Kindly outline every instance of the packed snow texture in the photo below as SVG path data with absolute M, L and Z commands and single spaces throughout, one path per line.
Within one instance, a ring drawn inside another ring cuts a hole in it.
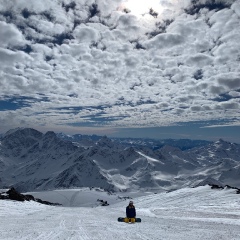
M 40 240 L 45 239 L 70 239 L 93 240 L 117 239 L 130 240 L 148 239 L 155 240 L 195 240 L 199 239 L 210 240 L 217 240 L 221 239 L 234 240 L 240 239 L 240 199 L 234 190 L 225 189 L 223 190 L 213 190 L 208 186 L 194 188 L 187 188 L 168 193 L 153 194 L 136 198 L 133 199 L 137 212 L 137 216 L 142 219 L 142 223 L 129 224 L 117 222 L 117 217 L 125 217 L 125 208 L 129 200 L 119 202 L 106 207 L 56 207 L 43 205 L 33 202 L 26 202 L 22 203 L 2 200 L 0 207 L 0 239 L 4 239 L 13 240 L 17 239 L 21 240 L 36 239 Z M 87 192 L 78 190 L 82 193 L 75 197 L 75 204 Z M 64 192 L 63 190 L 63 195 L 68 195 L 69 200 L 74 195 L 72 191 Z M 93 193 L 92 198 L 92 202 L 96 202 L 96 197 Z

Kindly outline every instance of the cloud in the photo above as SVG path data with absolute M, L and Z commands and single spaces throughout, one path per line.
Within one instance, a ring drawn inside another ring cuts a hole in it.
M 227 87 L 229 89 L 233 89 L 231 90 L 238 89 L 240 88 L 240 74 L 238 73 L 231 73 L 233 74 L 229 73 L 231 74 L 222 74 L 222 75 L 218 77 L 218 82 L 223 85 Z
M 230 102 L 225 102 L 219 103 L 216 107 L 216 109 L 220 109 L 218 108 L 223 109 L 229 110 L 232 109 L 238 109 L 240 108 L 240 104 L 236 102 L 231 101 L 233 102 L 228 101 Z
M 99 38 L 98 33 L 96 30 L 90 27 L 82 25 L 81 25 L 74 29 L 73 35 L 77 41 L 81 43 L 83 42 L 87 44 L 88 43 L 93 43 L 97 42 L 98 38 Z
M 27 54 L 21 51 L 16 52 L 14 51 L 9 50 L 4 48 L 0 48 L 0 52 L 1 64 L 4 65 L 13 65 L 17 63 L 25 62 L 29 62 L 33 60 L 34 59 Z M 1 67 L 3 67 L 2 65 Z
M 9 117 L 13 125 L 21 122 L 27 125 L 88 126 L 112 127 L 165 126 L 188 121 L 205 121 L 222 118 L 228 119 L 239 118 L 239 90 L 240 54 L 239 31 L 240 27 L 238 1 L 216 6 L 206 5 L 206 1 L 194 4 L 190 1 L 160 0 L 162 10 L 156 18 L 148 14 L 141 16 L 123 12 L 121 8 L 122 1 L 99 0 L 57 1 L 45 0 L 38 2 L 32 0 L 4 1 L 0 5 L 0 76 L 1 100 L 8 101 L 13 97 L 17 98 L 22 96 L 35 98 L 19 109 L 0 110 L 1 119 L 10 126 Z M 48 99 L 39 101 L 39 94 L 43 95 Z M 191 8 L 192 12 L 184 11 Z
M 199 128 L 216 128 L 231 127 L 235 127 L 240 126 L 240 122 L 232 122 L 234 123 L 230 123 L 215 125 L 213 125 L 201 127 Z
M 15 25 L 6 23 L 1 21 L 0 22 L 0 47 L 10 47 L 15 46 L 22 45 L 28 42 L 24 40 L 24 38 L 22 34 L 17 28 Z
M 184 42 L 183 36 L 176 34 L 171 34 L 173 33 L 167 34 L 169 33 L 163 33 L 158 35 L 152 39 L 144 43 L 144 47 L 149 48 L 147 49 L 152 48 L 160 49 L 165 48 L 170 48 L 180 44 Z
M 209 65 L 213 63 L 212 57 L 205 54 L 198 53 L 198 54 L 189 57 L 186 62 L 187 65 L 193 65 L 197 67 L 202 68 L 207 65 Z

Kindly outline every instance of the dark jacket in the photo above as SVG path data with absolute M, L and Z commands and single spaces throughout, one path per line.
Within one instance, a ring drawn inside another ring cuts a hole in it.
M 126 216 L 129 218 L 135 218 L 136 216 L 136 211 L 134 205 L 130 206 L 130 205 L 126 207 Z

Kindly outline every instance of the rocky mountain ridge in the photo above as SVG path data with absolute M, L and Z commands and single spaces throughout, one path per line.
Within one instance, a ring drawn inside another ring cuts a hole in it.
M 158 140 L 160 139 L 138 138 L 109 138 L 114 142 L 126 147 L 130 146 L 139 148 L 141 147 L 145 147 L 149 148 L 153 150 L 156 150 L 166 145 L 167 145 L 179 148 L 182 150 L 186 150 L 191 149 L 197 147 L 205 146 L 211 143 L 213 143 L 209 141 L 203 140 L 177 139 L 164 139 Z M 71 141 L 83 146 L 91 146 L 104 137 L 105 136 L 91 135 L 85 135 L 79 134 L 69 135 L 62 133 L 57 133 L 57 136 L 62 139 L 65 140 Z
M 178 148 L 170 146 L 165 146 L 156 150 L 146 147 L 128 147 L 106 137 L 100 139 L 91 145 L 87 146 L 76 145 L 74 142 L 61 139 L 53 132 L 48 132 L 44 134 L 34 129 L 27 128 L 9 132 L 4 135 L 0 143 L 0 187 L 9 187 L 13 186 L 20 191 L 41 190 L 76 187 L 100 187 L 109 191 L 145 190 L 152 191 L 170 190 L 188 186 L 193 186 L 207 178 L 210 177 L 229 185 L 240 188 L 240 145 L 226 142 L 222 140 L 210 144 L 206 146 L 199 147 L 184 151 Z

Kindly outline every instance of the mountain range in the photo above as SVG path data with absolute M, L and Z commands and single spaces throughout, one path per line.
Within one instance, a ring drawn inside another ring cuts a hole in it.
M 21 191 L 43 190 L 76 187 L 99 187 L 109 191 L 126 191 L 130 190 L 153 191 L 171 190 L 189 186 L 195 186 L 206 179 L 211 178 L 222 183 L 236 187 L 240 187 L 240 145 L 222 140 L 193 148 L 184 151 L 177 147 L 166 145 L 156 149 L 146 146 L 137 146 L 110 139 L 105 136 L 100 138 L 96 136 L 94 140 L 85 138 L 78 141 L 71 138 L 67 140 L 55 133 L 50 131 L 44 134 L 34 129 L 28 128 L 11 130 L 2 136 L 0 143 L 0 188 L 9 187 L 14 187 Z
M 146 147 L 150 148 L 154 150 L 158 149 L 164 146 L 164 145 L 168 145 L 179 148 L 182 150 L 187 150 L 196 147 L 205 146 L 212 142 L 204 140 L 200 140 L 180 139 L 161 139 L 137 138 L 110 138 L 114 141 L 117 142 L 126 147 L 132 146 L 135 147 Z M 69 135 L 62 133 L 57 133 L 57 137 L 74 142 L 79 143 L 86 146 L 92 145 L 103 137 L 104 136 L 92 135 L 85 135 L 79 134 Z

